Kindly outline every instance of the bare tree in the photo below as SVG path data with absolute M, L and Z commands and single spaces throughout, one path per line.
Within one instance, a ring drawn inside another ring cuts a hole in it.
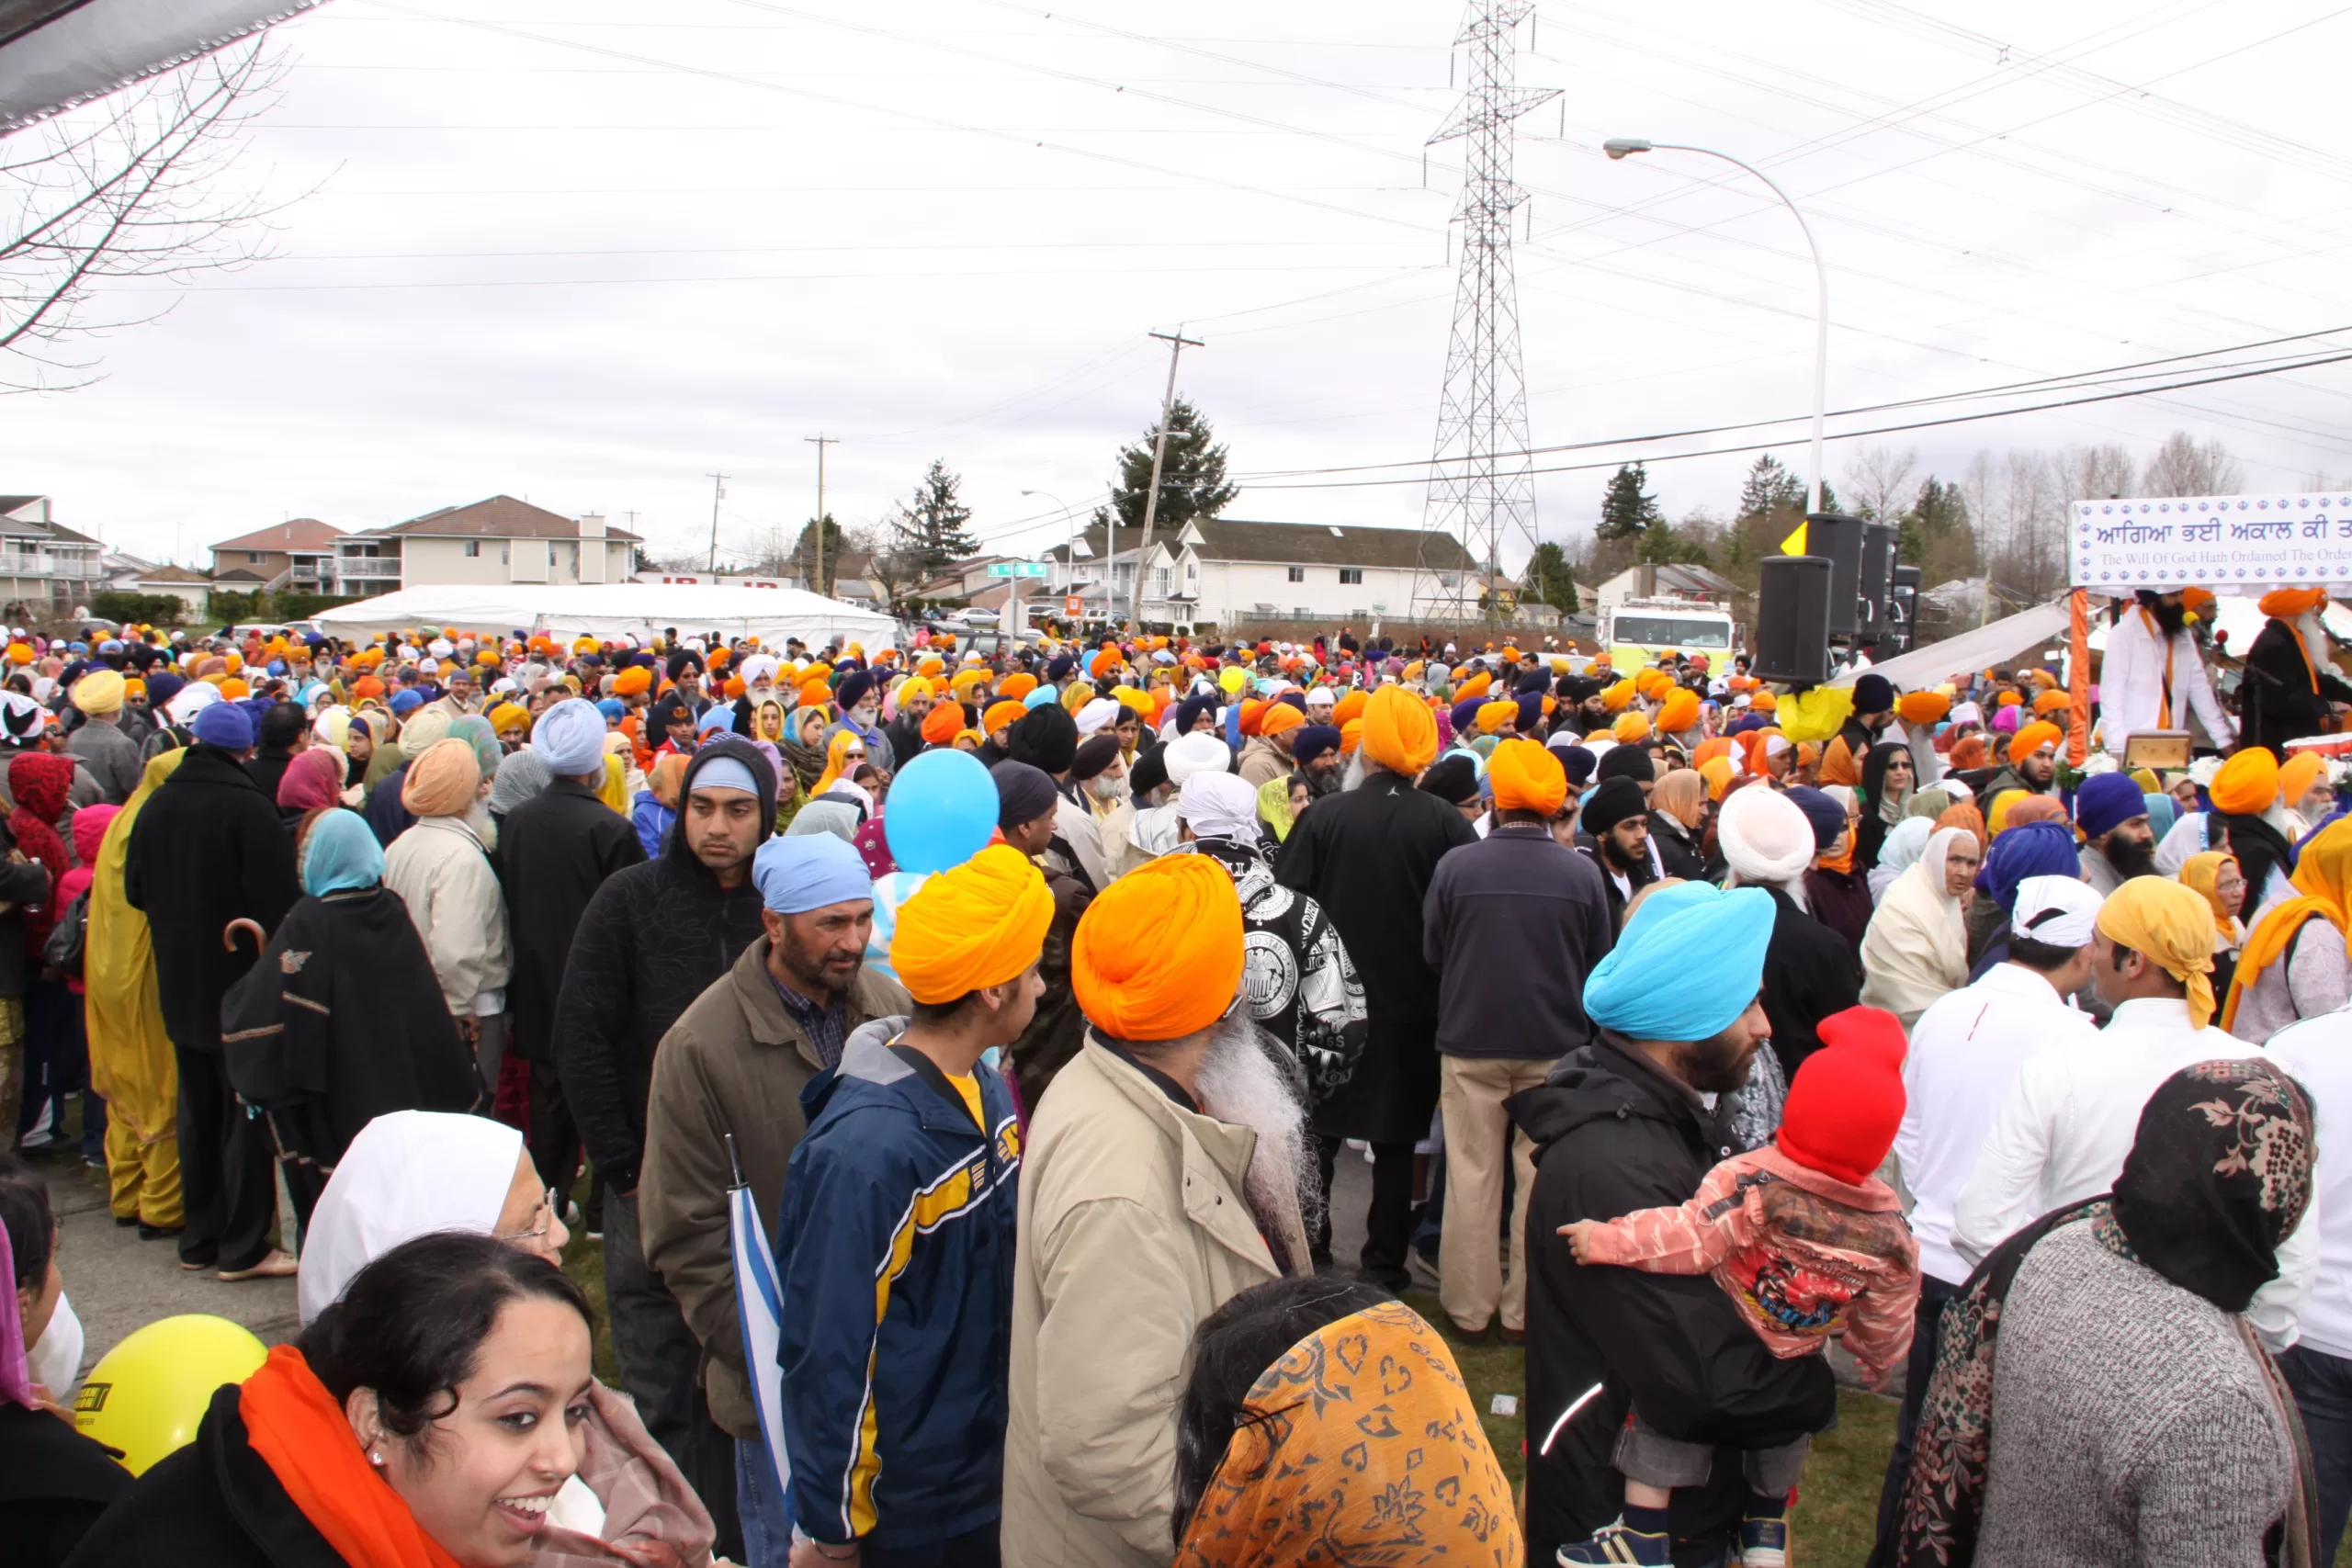
M 2175 431 L 2147 462 L 2139 493 L 2147 496 L 2194 496 L 2234 493 L 2243 483 L 2243 466 L 2230 455 L 2218 437 L 2199 445 L 2186 431 Z
M 1905 447 L 1899 452 L 1883 446 L 1872 446 L 1850 456 L 1843 472 L 1844 495 L 1859 515 L 1883 524 L 1897 520 L 1915 488 L 1911 480 L 1919 457 L 1917 447 Z
M 2135 464 L 2130 451 L 2120 444 L 2076 445 L 2059 453 L 2054 458 L 2054 479 L 2061 493 L 2056 497 L 2061 503 L 2087 500 L 2102 500 L 2133 493 Z
M 123 317 L 93 311 L 93 303 L 107 283 L 140 277 L 184 283 L 197 273 L 240 267 L 266 255 L 270 219 L 285 207 L 226 178 L 244 148 L 246 128 L 273 100 L 283 61 L 264 39 L 199 59 L 117 94 L 92 110 L 63 116 L 0 141 L 0 349 L 17 367 L 14 375 L 0 374 L 0 390 L 56 390 L 94 381 L 96 355 L 77 356 L 71 345 L 96 333 L 154 320 L 171 306 Z
M 865 575 L 879 592 L 885 603 L 895 609 L 906 590 L 913 586 L 922 577 L 920 558 L 906 547 L 904 538 L 894 519 L 888 517 L 849 533 L 850 547 L 868 558 Z

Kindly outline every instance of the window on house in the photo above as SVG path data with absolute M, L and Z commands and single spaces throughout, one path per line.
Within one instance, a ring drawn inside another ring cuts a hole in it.
M 464 543 L 464 555 L 469 558 L 479 558 L 481 554 L 481 543 L 477 540 L 469 540 Z
M 245 553 L 247 565 L 258 565 L 264 563 L 264 552 L 249 551 Z
M 511 541 L 501 541 L 500 560 L 502 565 L 511 565 Z
M 1188 562 L 1186 570 L 1187 580 L 1196 581 L 1199 576 L 1199 566 L 1197 562 Z
M 1291 566 L 1286 569 L 1288 581 L 1295 583 L 1304 581 L 1306 578 L 1305 569 L 1301 566 Z
M 1344 585 L 1361 585 L 1363 580 L 1363 569 L 1340 569 L 1339 576 L 1340 583 Z
M 1167 568 L 1155 569 L 1152 577 L 1152 594 L 1164 598 L 1170 591 L 1170 574 Z

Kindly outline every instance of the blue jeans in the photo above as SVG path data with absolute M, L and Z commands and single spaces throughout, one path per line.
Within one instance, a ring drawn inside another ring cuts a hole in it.
M 2276 1358 L 2296 1402 L 2312 1452 L 2317 1487 L 2323 1563 L 2333 1563 L 2352 1508 L 2352 1361 L 2298 1345 Z
M 736 1506 L 743 1538 L 745 1568 L 787 1568 L 791 1541 L 791 1524 L 787 1499 L 776 1487 L 774 1469 L 763 1443 L 740 1439 L 736 1443 Z

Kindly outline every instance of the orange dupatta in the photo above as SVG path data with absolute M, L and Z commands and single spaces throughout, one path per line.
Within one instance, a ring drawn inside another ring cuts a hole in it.
M 280 1344 L 242 1387 L 239 1406 L 251 1447 L 264 1459 L 298 1508 L 351 1568 L 458 1568 L 456 1560 L 425 1532 L 395 1489 L 371 1467 L 345 1414 L 294 1347 Z

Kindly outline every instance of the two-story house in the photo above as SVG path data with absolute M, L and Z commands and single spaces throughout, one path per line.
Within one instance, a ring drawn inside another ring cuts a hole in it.
M 210 546 L 212 578 L 244 592 L 256 589 L 308 594 L 337 594 L 336 557 L 342 531 L 316 518 L 296 518 Z
M 616 584 L 631 581 L 640 536 L 609 525 L 600 513 L 570 518 L 503 494 L 467 505 L 447 507 L 399 524 L 346 534 L 337 541 L 336 570 L 343 593 L 371 597 L 408 588 L 453 584 Z
M 1143 615 L 1148 622 L 1243 627 L 1252 621 L 1315 620 L 1364 625 L 1378 617 L 1405 619 L 1413 612 L 1416 577 L 1425 575 L 1424 598 L 1460 594 L 1476 603 L 1480 569 L 1456 537 L 1429 530 L 1195 518 L 1172 535 L 1158 534 L 1140 569 L 1145 572 Z M 1047 589 L 1081 596 L 1089 615 L 1128 613 L 1138 567 L 1136 530 L 1123 528 L 1114 554 L 1101 527 L 1089 528 L 1073 564 L 1067 544 L 1045 553 L 1057 566 Z
M 51 497 L 36 495 L 0 496 L 0 613 L 9 616 L 64 615 L 87 607 L 90 596 L 107 586 L 102 544 L 55 521 Z

